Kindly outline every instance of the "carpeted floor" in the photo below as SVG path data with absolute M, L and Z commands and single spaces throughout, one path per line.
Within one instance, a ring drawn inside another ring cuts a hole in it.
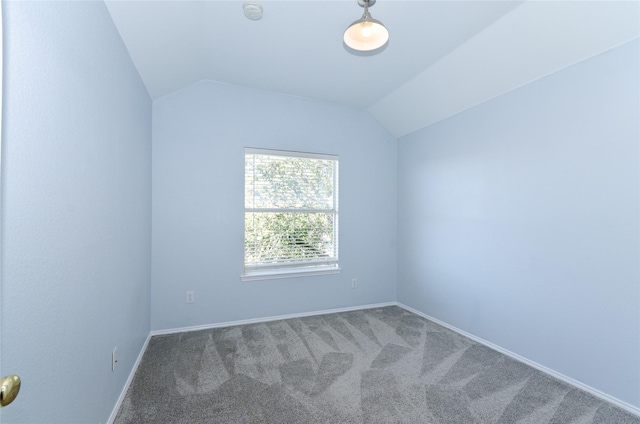
M 475 423 L 640 424 L 640 419 L 594 397 L 475 342 L 398 307 L 381 308 L 152 337 L 117 417 L 115 424 L 216 423 Z

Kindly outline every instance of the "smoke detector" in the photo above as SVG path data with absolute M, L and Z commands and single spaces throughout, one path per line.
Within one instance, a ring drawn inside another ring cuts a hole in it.
M 243 4 L 244 13 L 247 18 L 251 20 L 261 20 L 263 13 L 263 9 L 261 5 L 256 2 L 248 1 Z

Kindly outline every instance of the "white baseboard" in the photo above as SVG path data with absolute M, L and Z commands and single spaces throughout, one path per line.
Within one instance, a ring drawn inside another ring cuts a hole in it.
M 640 416 L 640 408 L 634 406 L 618 399 L 581 382 L 570 377 L 564 375 L 554 370 L 530 360 L 501 347 L 437 319 L 396 301 L 396 305 L 406 310 L 451 330 L 466 337 L 534 368 L 575 387 L 591 394 L 624 410 L 635 415 Z
M 155 330 L 150 332 L 151 336 L 163 335 L 179 333 L 234 326 L 252 324 L 303 317 L 328 314 L 361 310 L 397 305 L 397 302 L 387 302 L 385 303 L 371 304 L 327 310 L 323 310 L 291 314 L 243 320 L 225 322 L 185 327 L 175 328 L 163 330 Z
M 146 339 L 139 353 L 137 358 L 127 379 L 119 397 L 107 421 L 107 424 L 113 424 L 126 395 L 127 392 L 133 380 L 133 379 L 151 338 L 151 334 L 149 334 Z

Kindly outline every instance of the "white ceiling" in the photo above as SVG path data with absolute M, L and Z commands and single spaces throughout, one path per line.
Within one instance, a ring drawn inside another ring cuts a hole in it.
M 153 100 L 202 80 L 212 80 L 349 105 L 367 109 L 397 138 L 521 85 L 637 37 L 639 33 L 640 11 L 637 1 L 535 1 L 379 0 L 371 9 L 372 16 L 382 21 L 390 32 L 389 45 L 377 55 L 353 55 L 343 46 L 342 33 L 349 24 L 360 17 L 362 10 L 354 0 L 260 0 L 265 12 L 262 20 L 252 21 L 243 16 L 242 0 L 227 1 L 215 0 L 106 0 L 107 7 Z

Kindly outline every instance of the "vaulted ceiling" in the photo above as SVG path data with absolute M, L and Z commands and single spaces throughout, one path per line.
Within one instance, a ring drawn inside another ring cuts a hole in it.
M 370 9 L 373 17 L 382 21 L 391 33 L 387 47 L 375 55 L 355 55 L 343 46 L 343 30 L 363 12 L 354 0 L 259 0 L 265 12 L 261 21 L 248 20 L 243 13 L 243 0 L 174 0 L 106 0 L 106 5 L 152 98 L 157 99 L 201 80 L 212 80 L 349 105 L 367 109 L 396 137 L 415 131 L 505 92 L 640 36 L 640 9 L 637 1 L 534 1 L 380 0 Z

